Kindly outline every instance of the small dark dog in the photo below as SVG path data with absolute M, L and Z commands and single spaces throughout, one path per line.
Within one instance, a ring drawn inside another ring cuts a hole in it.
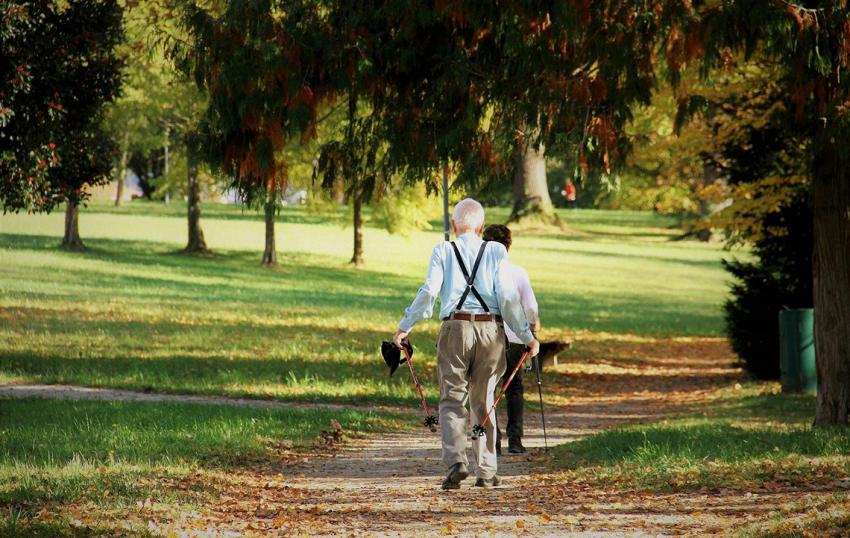
M 548 366 L 556 366 L 558 363 L 558 354 L 572 347 L 572 340 L 563 341 L 541 342 L 538 358 L 542 369 Z

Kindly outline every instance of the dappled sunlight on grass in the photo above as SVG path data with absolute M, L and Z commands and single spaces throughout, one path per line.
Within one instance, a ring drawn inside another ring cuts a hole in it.
M 170 208 L 143 219 L 132 206 L 118 211 L 95 205 L 81 220 L 104 227 L 83 232 L 92 251 L 83 255 L 55 250 L 58 216 L 1 216 L 0 305 L 0 372 L 15 380 L 178 392 L 353 402 L 401 403 L 411 396 L 406 377 L 389 378 L 377 352 L 381 341 L 390 337 L 403 310 L 420 285 L 429 251 L 440 235 L 428 231 L 402 239 L 370 227 L 367 248 L 376 263 L 357 270 L 347 264 L 348 236 L 335 224 L 297 217 L 301 209 L 283 210 L 281 229 L 299 225 L 310 240 L 285 241 L 280 271 L 258 268 L 257 256 L 241 238 L 252 229 L 261 237 L 261 222 L 235 208 L 215 207 L 216 219 L 234 213 L 216 255 L 208 259 L 176 255 L 173 243 L 186 226 Z M 676 346 L 680 339 L 662 340 L 657 334 L 717 332 L 719 325 L 718 292 L 723 287 L 717 247 L 673 242 L 662 247 L 627 238 L 619 243 L 589 237 L 575 243 L 557 236 L 519 236 L 512 255 L 529 269 L 540 301 L 544 327 L 543 338 L 570 336 L 577 341 L 571 357 L 607 357 L 605 346 L 626 342 L 663 345 Z M 436 399 L 434 341 L 439 322 L 431 321 L 419 325 L 412 336 L 427 395 Z M 697 281 L 709 286 L 701 291 L 670 290 L 671 286 L 690 286 Z M 626 215 L 622 222 L 653 221 L 652 215 Z M 616 213 L 596 213 L 596 220 L 620 219 Z M 583 214 L 578 227 L 593 221 L 593 214 Z M 642 286 L 634 286 L 631 276 L 641 274 Z M 655 293 L 650 278 L 664 289 Z
M 707 488 L 742 488 L 748 491 L 770 491 L 779 488 L 810 488 L 816 485 L 840 486 L 850 472 L 850 433 L 845 429 L 811 428 L 814 396 L 778 394 L 778 384 L 741 384 L 703 396 L 701 404 L 676 417 L 643 425 L 635 425 L 604 432 L 580 441 L 559 447 L 556 453 L 556 461 L 567 469 L 564 480 L 598 480 L 624 488 L 670 491 Z
M 303 458 L 318 447 L 320 430 L 329 428 L 332 418 L 340 423 L 347 438 L 356 437 L 372 431 L 403 428 L 404 421 L 392 413 L 350 409 L 268 409 L 186 403 L 93 401 L 1 400 L 3 420 L 0 426 L 0 510 L 9 505 L 17 512 L 0 513 L 0 531 L 15 536 L 40 531 L 30 525 L 42 525 L 48 537 L 67 529 L 97 527 L 122 528 L 134 536 L 145 530 L 150 520 L 166 523 L 192 515 L 203 504 L 215 499 L 222 484 L 234 484 L 239 477 L 250 476 L 257 486 L 257 470 Z
M 547 386 L 551 391 L 550 399 L 554 404 L 571 406 L 594 405 L 626 398 L 635 403 L 640 402 L 651 407 L 664 408 L 669 412 L 688 410 L 716 394 L 718 386 L 731 386 L 742 380 L 742 371 L 737 365 L 737 359 L 724 339 L 713 337 L 657 337 L 638 335 L 580 333 L 575 334 L 572 349 L 561 354 L 558 366 L 547 368 Z
M 282 210 L 277 227 L 281 266 L 273 271 L 258 267 L 264 226 L 258 213 L 220 205 L 205 206 L 204 232 L 215 253 L 208 258 L 177 255 L 185 239 L 184 207 L 132 203 L 120 209 L 97 203 L 81 213 L 82 234 L 91 250 L 83 255 L 56 250 L 62 216 L 0 215 L 0 383 L 62 383 L 159 393 L 221 395 L 298 403 L 282 410 L 280 402 L 263 409 L 167 402 L 39 401 L 3 402 L 4 421 L 0 427 L 0 505 L 24 511 L 23 518 L 0 512 L 0 535 L 21 521 L 46 535 L 71 528 L 126 528 L 130 534 L 216 529 L 214 517 L 228 517 L 228 528 L 248 533 L 250 522 L 297 530 L 306 520 L 328 525 L 348 515 L 322 512 L 329 499 L 341 510 L 366 504 L 336 491 L 356 469 L 310 490 L 280 474 L 293 460 L 311 481 L 310 458 L 322 452 L 326 475 L 343 464 L 314 445 L 319 432 L 337 419 L 348 435 L 404 430 L 382 454 L 360 464 L 396 472 L 390 463 L 410 453 L 406 428 L 422 419 L 395 415 L 399 405 L 412 415 L 418 403 L 406 371 L 389 378 L 378 351 L 421 284 L 432 247 L 442 236 L 435 230 L 394 237 L 370 223 L 365 227 L 366 265 L 356 269 L 349 265 L 351 235 L 344 210 L 327 219 L 294 207 Z M 518 230 L 510 258 L 528 269 L 541 306 L 542 340 L 573 339 L 573 348 L 561 354 L 560 365 L 544 371 L 544 393 L 550 438 L 573 439 L 628 423 L 656 421 L 594 436 L 557 450 L 560 468 L 553 476 L 534 477 L 518 488 L 494 491 L 527 515 L 547 516 L 528 496 L 548 504 L 548 512 L 580 530 L 578 515 L 596 513 L 596 501 L 622 518 L 639 517 L 619 503 L 627 490 L 633 502 L 646 491 L 695 491 L 715 487 L 745 488 L 754 480 L 798 482 L 801 476 L 827 482 L 846 469 L 846 439 L 826 433 L 812 437 L 806 422 L 811 401 L 774 396 L 746 382 L 722 334 L 721 304 L 727 292 L 719 245 L 669 240 L 678 233 L 670 219 L 640 212 L 563 211 L 564 229 Z M 440 322 L 433 320 L 415 327 L 416 367 L 430 403 L 438 401 L 434 343 Z M 426 486 L 396 488 L 410 505 L 366 508 L 363 518 L 425 513 Z M 525 387 L 529 413 L 537 413 L 537 392 Z M 487 210 L 490 223 L 505 220 L 506 210 Z M 438 507 L 450 514 L 454 497 Z M 314 403 L 347 405 L 314 410 Z M 39 510 L 48 510 L 53 520 L 38 519 Z M 755 505 L 741 496 L 739 507 Z
M 74 299 L 75 288 L 83 287 L 95 297 L 107 288 L 135 288 L 137 299 L 145 297 L 192 302 L 192 293 L 202 289 L 216 305 L 234 295 L 221 290 L 235 285 L 243 295 L 235 300 L 253 300 L 260 309 L 267 303 L 256 295 L 294 293 L 293 299 L 308 301 L 298 290 L 328 288 L 313 296 L 333 298 L 335 290 L 362 289 L 359 295 L 342 292 L 340 300 L 372 311 L 392 325 L 421 282 L 432 246 L 442 238 L 438 232 L 418 232 L 408 237 L 393 236 L 373 227 L 366 230 L 366 266 L 358 270 L 349 267 L 350 235 L 337 224 L 314 220 L 298 221 L 302 208 L 284 208 L 279 228 L 282 269 L 273 272 L 258 268 L 262 223 L 258 215 L 246 220 L 238 207 L 216 206 L 213 219 L 204 219 L 207 238 L 218 254 L 211 258 L 188 258 L 174 254 L 185 233 L 185 224 L 173 210 L 162 210 L 173 217 L 137 215 L 150 205 L 130 206 L 113 215 L 111 208 L 96 204 L 81 216 L 82 234 L 94 251 L 86 255 L 56 254 L 56 237 L 61 231 L 61 216 L 0 216 L 0 248 L 6 247 L 12 258 L 5 268 L 23 278 L 11 281 L 31 292 L 41 291 L 26 283 L 35 280 L 66 300 Z M 720 330 L 719 307 L 726 292 L 719 260 L 724 254 L 718 246 L 684 242 L 650 243 L 627 234 L 637 222 L 652 223 L 659 219 L 648 213 L 610 212 L 583 212 L 576 227 L 601 223 L 618 228 L 621 237 L 593 236 L 574 241 L 567 235 L 517 234 L 511 258 L 528 269 L 540 300 L 544 326 L 615 332 L 676 334 L 717 334 Z M 55 272 L 45 274 L 44 267 L 83 271 L 71 275 L 63 289 L 51 286 Z M 502 210 L 488 210 L 492 222 L 508 217 Z M 236 215 L 237 222 L 225 219 L 228 214 Z M 566 212 L 563 218 L 572 220 L 576 215 Z M 89 270 L 96 283 L 84 277 Z

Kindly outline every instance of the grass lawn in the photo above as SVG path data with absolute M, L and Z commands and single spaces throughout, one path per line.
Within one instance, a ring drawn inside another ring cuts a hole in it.
M 815 400 L 813 396 L 780 394 L 778 384 L 753 384 L 719 392 L 714 401 L 701 412 L 672 419 L 614 429 L 555 448 L 554 465 L 562 469 L 558 479 L 571 484 L 589 484 L 593 487 L 614 487 L 620 491 L 671 492 L 689 492 L 708 494 L 725 494 L 738 491 L 756 495 L 780 491 L 798 492 L 799 503 L 777 508 L 766 521 L 741 529 L 741 536 L 845 536 L 850 526 L 850 498 L 845 494 L 850 485 L 850 431 L 846 428 L 811 428 Z M 816 492 L 824 489 L 844 491 L 819 502 L 805 501 L 805 492 Z
M 210 501 L 205 482 L 225 479 L 226 473 L 248 469 L 289 457 L 302 457 L 299 448 L 312 445 L 322 429 L 329 429 L 330 419 L 340 421 L 347 435 L 401 427 L 401 420 L 391 415 L 356 410 L 330 409 L 264 409 L 200 404 L 29 400 L 0 400 L 0 536 L 73 534 L 73 514 L 93 510 L 103 512 L 122 511 L 139 516 L 139 506 L 153 504 L 160 517 L 175 517 L 203 500 Z M 145 531 L 143 519 L 134 518 L 128 531 L 134 534 Z M 102 529 L 111 536 L 115 530 Z
M 619 483 L 628 488 L 637 488 L 649 491 L 680 491 L 684 489 L 755 488 L 770 486 L 766 481 L 815 482 L 845 479 L 850 471 L 850 432 L 846 428 L 830 429 L 810 427 L 815 405 L 813 396 L 780 394 L 774 385 L 755 384 L 738 390 L 731 389 L 718 394 L 716 400 L 701 413 L 647 424 L 635 425 L 608 431 L 577 442 L 558 446 L 554 458 L 572 476 Z
M 261 217 L 252 211 L 223 205 L 206 208 L 205 233 L 216 255 L 207 259 L 176 254 L 186 238 L 181 206 L 135 203 L 117 209 L 105 204 L 91 206 L 81 213 L 81 233 L 92 251 L 83 255 L 56 250 L 62 215 L 4 215 L 0 223 L 0 382 L 49 382 L 176 392 L 239 395 L 287 400 L 408 403 L 411 390 L 402 376 L 389 380 L 377 352 L 381 340 L 390 337 L 403 310 L 421 284 L 431 247 L 442 238 L 438 232 L 415 233 L 410 237 L 393 236 L 375 227 L 365 229 L 367 267 L 357 270 L 348 265 L 351 230 L 342 228 L 342 217 L 322 220 L 300 208 L 283 209 L 278 229 L 281 269 L 268 270 L 258 267 L 263 238 Z M 726 294 L 725 277 L 718 260 L 726 254 L 717 245 L 671 241 L 670 221 L 647 213 L 579 211 L 561 213 L 570 228 L 565 233 L 518 233 L 511 256 L 529 270 L 539 299 L 546 337 L 569 336 L 575 331 L 653 335 L 720 335 L 722 327 L 720 306 Z M 414 338 L 427 379 L 434 379 L 433 341 L 439 323 L 432 321 L 417 328 Z M 505 220 L 504 209 L 489 212 L 492 221 Z M 429 396 L 436 397 L 435 383 L 426 383 Z

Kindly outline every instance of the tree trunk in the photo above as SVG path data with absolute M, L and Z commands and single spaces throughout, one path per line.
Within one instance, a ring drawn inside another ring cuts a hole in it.
M 815 326 L 815 342 L 818 388 L 815 426 L 837 425 L 850 426 L 850 156 L 845 145 L 850 134 L 825 131 L 814 141 L 816 151 L 813 174 L 814 206 L 814 246 L 813 259 Z
M 349 91 L 348 98 L 347 156 L 348 164 L 347 168 L 349 177 L 347 179 L 352 188 L 350 198 L 353 204 L 353 255 L 350 262 L 356 266 L 362 265 L 363 261 L 362 213 L 362 187 L 359 183 L 360 180 L 357 169 L 354 165 L 355 158 L 354 153 L 354 143 L 357 97 L 353 91 Z
M 353 254 L 352 258 L 349 262 L 357 266 L 363 265 L 363 247 L 362 224 L 362 202 L 358 194 L 353 197 L 353 225 L 354 231 Z
M 263 254 L 262 265 L 265 267 L 273 267 L 277 266 L 277 259 L 275 237 L 275 219 L 277 207 L 275 197 L 269 194 L 265 204 L 265 249 Z
M 709 201 L 697 193 L 699 209 L 698 221 L 694 224 L 695 228 L 695 234 L 698 240 L 706 242 L 710 241 L 712 234 L 710 228 L 706 228 L 702 226 L 711 213 L 711 209 Z M 714 163 L 704 163 L 703 169 L 702 187 L 706 187 L 713 183 L 717 180 L 718 174 L 717 168 Z
M 124 183 L 126 176 L 127 164 L 129 153 L 129 130 L 125 134 L 123 143 L 122 154 L 119 166 L 118 175 L 116 194 L 115 205 L 117 207 L 121 205 L 124 191 Z
M 536 150 L 532 144 L 522 141 L 515 150 L 513 158 L 515 167 L 514 171 L 513 184 L 514 203 L 509 221 L 516 222 L 530 220 L 546 224 L 556 224 L 560 221 L 554 211 L 554 207 L 549 193 L 546 173 L 545 154 L 545 149 L 542 145 Z
M 333 188 L 333 198 L 337 205 L 341 206 L 345 204 L 346 200 L 345 193 L 345 186 L 344 182 L 342 178 L 338 178 L 334 181 Z
M 188 209 L 188 240 L 187 245 L 183 251 L 187 253 L 194 253 L 205 254 L 209 253 L 200 223 L 201 211 L 201 204 L 200 187 L 198 177 L 198 167 L 197 160 L 189 144 L 186 145 L 187 159 Z
M 167 183 L 167 189 L 164 195 L 165 204 L 170 204 L 170 142 L 169 138 L 170 134 L 170 129 L 166 126 L 165 133 L 164 158 L 164 176 Z
M 79 230 L 78 217 L 79 213 L 78 204 L 70 201 L 66 201 L 65 223 L 64 236 L 60 246 L 67 250 L 80 251 L 84 251 L 86 248 L 80 237 Z

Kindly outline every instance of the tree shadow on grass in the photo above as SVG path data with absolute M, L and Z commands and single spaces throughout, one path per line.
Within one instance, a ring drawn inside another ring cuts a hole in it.
M 722 266 L 720 259 L 698 260 L 689 259 L 684 256 L 688 251 L 682 251 L 678 256 L 668 256 L 646 253 L 609 252 L 602 252 L 587 250 L 583 250 L 574 253 L 578 256 L 587 257 L 605 258 L 620 263 L 623 267 L 628 267 L 627 259 L 646 260 L 656 260 L 673 265 L 682 265 L 709 269 L 718 268 Z M 562 254 L 569 251 L 565 248 L 538 247 L 537 251 L 557 253 Z M 565 238 L 579 240 L 579 238 Z M 640 274 L 636 270 L 635 274 Z
M 202 357 L 181 355 L 152 358 L 102 356 L 86 357 L 39 355 L 27 353 L 2 353 L 2 371 L 12 376 L 47 384 L 64 384 L 159 393 L 242 397 L 289 402 L 344 404 L 366 406 L 376 404 L 400 406 L 414 405 L 417 400 L 404 371 L 389 379 L 386 367 L 377 352 L 366 360 L 325 360 L 310 358 L 235 358 L 223 352 Z M 431 403 L 436 405 L 437 389 L 434 364 L 418 361 L 417 370 Z
M 285 261 L 277 271 L 260 268 L 253 251 L 227 251 L 210 258 L 181 255 L 157 242 L 95 239 L 90 241 L 91 251 L 84 254 L 60 253 L 64 257 L 106 262 L 111 265 L 99 266 L 81 264 L 80 268 L 62 268 L 64 278 L 59 280 L 55 271 L 37 269 L 26 274 L 28 280 L 50 284 L 58 281 L 84 286 L 89 297 L 139 299 L 155 303 L 175 304 L 196 302 L 200 305 L 250 305 L 260 312 L 279 313 L 288 308 L 328 309 L 328 316 L 385 316 L 389 323 L 394 323 L 421 284 L 420 279 L 391 273 L 353 268 L 332 257 L 300 253 L 288 254 Z M 548 325 L 599 331 L 601 324 L 609 331 L 645 334 L 711 334 L 719 331 L 717 315 L 698 306 L 660 299 L 649 301 L 642 297 L 621 294 L 586 294 L 571 289 L 566 292 L 559 290 L 538 290 L 538 297 Z M 58 253 L 54 237 L 0 234 L 0 248 Z M 27 297 L 57 298 L 61 292 L 28 291 Z M 75 300 L 70 294 L 62 298 Z
M 344 206 L 321 211 L 311 211 L 305 207 L 285 206 L 279 208 L 275 220 L 277 224 L 322 225 L 339 227 L 351 225 L 351 217 L 348 207 Z M 142 204 L 130 204 L 116 208 L 114 205 L 89 205 L 84 210 L 84 214 L 100 214 L 133 217 L 152 217 L 186 219 L 186 208 L 181 205 L 168 206 L 163 204 L 146 202 Z M 203 204 L 201 226 L 205 220 L 242 221 L 263 223 L 265 218 L 263 210 L 239 205 L 215 204 Z M 363 211 L 363 228 L 386 230 L 383 225 L 371 218 L 372 212 L 367 206 Z M 442 221 L 432 229 L 442 229 Z
M 90 251 L 83 254 L 62 254 L 68 256 L 77 256 L 82 260 L 97 260 L 124 267 L 119 272 L 108 267 L 63 268 L 64 279 L 119 295 L 126 289 L 136 296 L 151 300 L 171 300 L 176 297 L 203 302 L 236 302 L 258 305 L 300 305 L 320 307 L 344 307 L 398 313 L 402 311 L 407 297 L 392 290 L 406 290 L 410 296 L 420 284 L 417 280 L 389 273 L 354 269 L 331 257 L 298 253 L 290 254 L 278 270 L 268 270 L 260 267 L 253 251 L 230 251 L 210 257 L 184 256 L 155 242 L 101 239 L 89 240 Z M 55 237 L 0 234 L 0 248 L 57 252 Z M 55 272 L 40 276 L 35 272 L 29 278 L 51 282 L 56 280 Z
M 560 447 L 560 464 L 571 469 L 592 465 L 613 466 L 623 464 L 650 468 L 654 466 L 702 465 L 706 462 L 735 464 L 785 458 L 791 455 L 808 457 L 844 456 L 850 452 L 850 432 L 845 428 L 809 428 L 805 418 L 813 413 L 814 397 L 805 395 L 758 395 L 717 402 L 709 407 L 702 406 L 699 413 L 662 424 L 636 425 L 609 431 Z M 777 429 L 777 423 L 787 426 Z
M 850 451 L 850 434 L 843 430 L 818 430 L 772 431 L 768 429 L 743 428 L 727 422 L 713 423 L 684 424 L 680 426 L 637 426 L 606 432 L 571 444 L 564 448 L 572 455 L 563 462 L 567 469 L 587 465 L 645 464 L 668 462 L 686 462 L 697 464 L 709 461 L 720 461 L 731 463 L 783 457 L 791 453 L 806 456 L 844 455 Z

